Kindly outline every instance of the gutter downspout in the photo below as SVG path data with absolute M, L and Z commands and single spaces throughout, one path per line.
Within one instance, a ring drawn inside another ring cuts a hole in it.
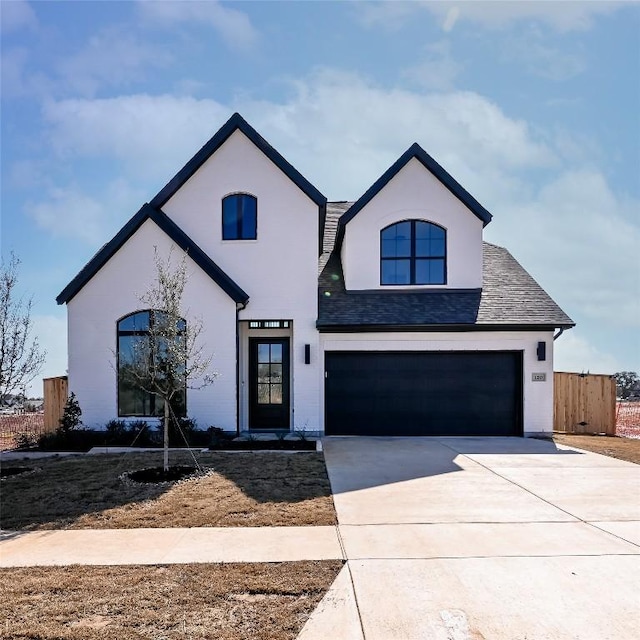
M 243 303 L 236 303 L 236 433 L 239 438 L 240 432 L 240 427 L 239 423 L 240 419 L 240 355 L 239 318 L 239 312 L 247 307 L 247 302 Z
M 565 329 L 562 327 L 561 326 L 558 330 L 558 331 L 553 337 L 553 341 L 555 341 L 557 339 L 564 333 Z

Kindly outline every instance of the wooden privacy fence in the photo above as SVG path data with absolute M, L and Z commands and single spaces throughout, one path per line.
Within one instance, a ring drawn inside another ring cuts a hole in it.
M 68 380 L 66 376 L 47 378 L 43 379 L 44 389 L 44 429 L 47 431 L 53 431 L 57 429 L 67 401 L 68 389 Z
M 616 429 L 616 383 L 612 376 L 595 374 L 584 374 L 558 372 L 554 374 L 554 431 L 578 434 L 598 434 L 615 435 Z

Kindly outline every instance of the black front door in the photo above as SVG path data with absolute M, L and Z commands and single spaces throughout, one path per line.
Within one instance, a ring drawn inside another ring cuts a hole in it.
M 249 428 L 254 429 L 289 429 L 290 423 L 289 378 L 289 338 L 250 338 L 249 343 Z

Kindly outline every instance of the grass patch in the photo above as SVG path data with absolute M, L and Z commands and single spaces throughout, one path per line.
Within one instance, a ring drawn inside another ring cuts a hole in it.
M 332 525 L 337 522 L 323 455 L 313 452 L 300 454 L 207 452 L 194 454 L 207 473 L 172 484 L 155 485 L 122 481 L 121 477 L 128 472 L 161 464 L 162 454 L 152 452 L 136 454 L 90 455 L 40 459 L 32 463 L 37 471 L 3 479 L 0 494 L 0 528 L 30 530 L 39 529 L 242 526 L 287 526 Z M 171 452 L 170 464 L 193 464 L 193 460 L 187 452 Z M 24 466 L 24 461 L 3 462 L 3 468 Z
M 640 464 L 640 439 L 635 439 L 607 436 L 587 435 L 553 434 L 553 440 L 557 443 L 567 445 L 638 464 Z
M 14 568 L 0 570 L 0 598 L 3 604 L 0 616 L 0 635 L 7 639 L 75 640 L 215 638 L 219 640 L 293 640 L 335 578 L 342 565 L 342 561 L 305 561 L 292 563 L 97 567 L 87 566 Z

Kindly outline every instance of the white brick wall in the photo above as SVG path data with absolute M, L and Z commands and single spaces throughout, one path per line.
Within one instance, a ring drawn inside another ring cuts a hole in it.
M 478 288 L 482 286 L 482 222 L 442 185 L 415 157 L 347 224 L 342 251 L 342 258 L 347 290 L 380 289 L 380 230 L 393 223 L 407 219 L 422 219 L 436 223 L 447 229 L 447 288 Z M 386 291 L 397 287 L 383 286 Z M 420 288 L 432 288 L 428 284 Z
M 115 363 L 117 321 L 122 317 L 143 307 L 138 297 L 145 292 L 155 277 L 154 246 L 158 247 L 159 255 L 168 256 L 172 242 L 152 221 L 147 220 L 104 267 L 85 286 L 68 304 L 69 348 L 69 390 L 75 392 L 83 412 L 83 421 L 88 427 L 101 428 L 109 420 L 117 417 L 117 393 Z M 201 318 L 204 324 L 201 340 L 207 352 L 214 354 L 212 369 L 221 373 L 212 386 L 197 391 L 188 389 L 188 416 L 195 418 L 203 429 L 212 424 L 235 430 L 236 417 L 235 386 L 235 303 L 192 261 L 188 260 L 189 277 L 183 299 L 186 318 Z M 176 247 L 174 254 L 176 259 L 180 259 L 182 252 Z

